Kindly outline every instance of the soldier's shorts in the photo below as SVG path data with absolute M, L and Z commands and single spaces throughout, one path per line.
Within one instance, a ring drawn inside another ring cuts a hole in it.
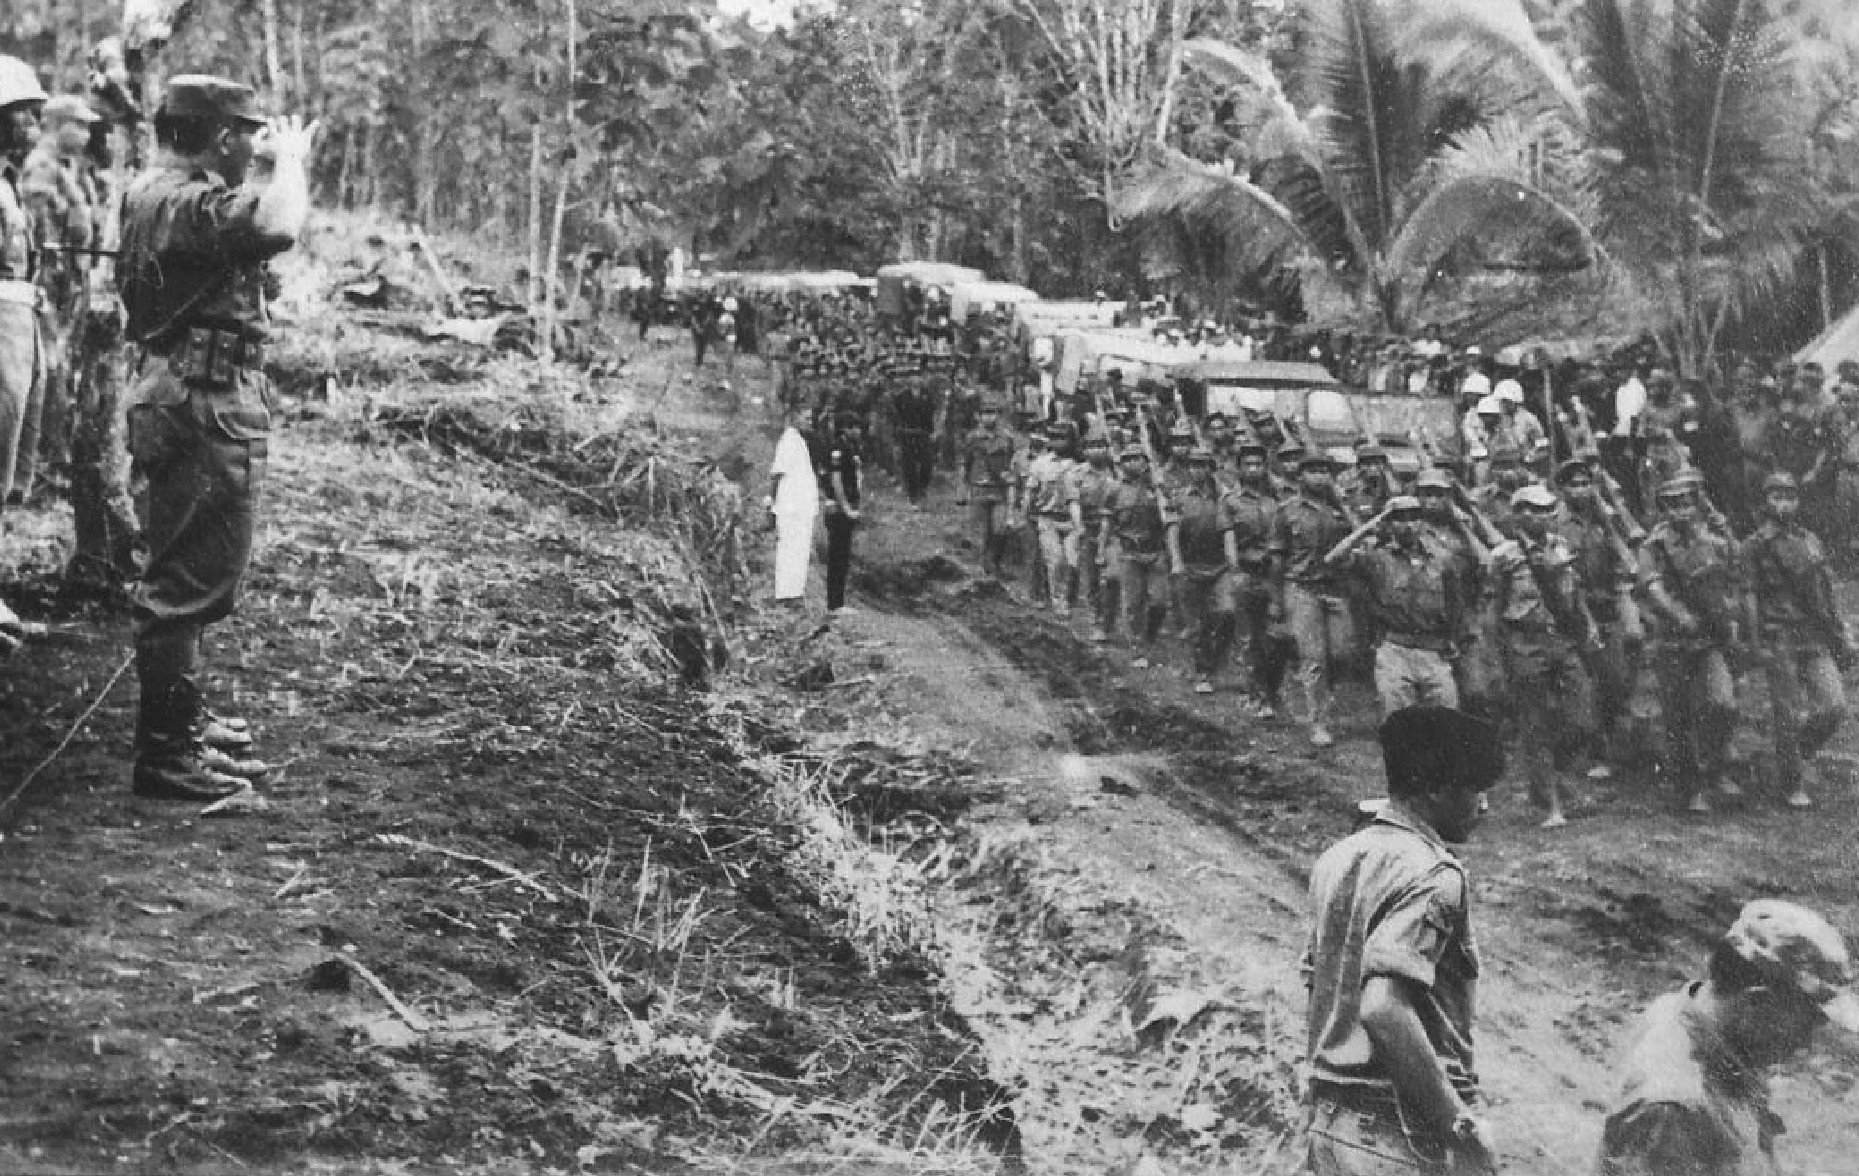
M 1311 1176 L 1443 1176 L 1451 1170 L 1448 1163 L 1422 1155 L 1409 1141 L 1395 1112 L 1374 1113 L 1352 1110 L 1320 1097 L 1314 1102 L 1309 1137 L 1308 1170 Z
M 1384 717 L 1408 706 L 1429 705 L 1457 708 L 1459 699 L 1452 666 L 1441 651 L 1403 644 L 1389 637 L 1376 645 L 1374 665 L 1374 682 Z
M 21 436 L 33 392 L 40 374 L 41 360 L 38 318 L 31 303 L 0 298 L 0 503 L 10 492 L 14 482 Z M 22 282 L 0 284 L 9 287 L 32 288 Z

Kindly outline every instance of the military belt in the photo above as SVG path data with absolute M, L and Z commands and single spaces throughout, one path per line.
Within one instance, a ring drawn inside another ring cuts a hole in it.
M 1414 633 L 1388 631 L 1383 634 L 1383 639 L 1389 643 L 1406 648 L 1437 653 L 1442 653 L 1450 646 L 1450 641 L 1444 637 Z
M 262 341 L 242 331 L 210 327 L 191 327 L 184 332 L 174 346 L 165 352 L 171 369 L 182 382 L 211 389 L 229 388 L 236 382 L 241 372 L 262 370 L 264 349 Z

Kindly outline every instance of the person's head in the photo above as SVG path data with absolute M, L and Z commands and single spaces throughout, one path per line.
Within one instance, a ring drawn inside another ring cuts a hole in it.
M 1595 475 L 1592 468 L 1585 460 L 1575 458 L 1564 461 L 1557 471 L 1557 479 L 1563 496 L 1572 508 L 1585 509 L 1596 501 Z
M 1334 464 L 1328 454 L 1317 451 L 1303 454 L 1297 465 L 1300 490 L 1308 494 L 1320 496 L 1333 488 Z
M 1111 450 L 1108 437 L 1100 433 L 1093 433 L 1083 440 L 1083 455 L 1088 464 L 1095 468 L 1101 469 L 1108 468 L 1111 463 Z
M 1666 481 L 1659 487 L 1656 497 L 1658 507 L 1663 518 L 1681 530 L 1687 532 L 1697 524 L 1699 513 L 1696 493 L 1692 483 L 1674 478 Z
M 1515 524 L 1522 533 L 1534 540 L 1542 540 L 1555 525 L 1557 499 L 1554 493 L 1547 488 L 1538 484 L 1531 484 L 1516 490 L 1510 498 Z
M 1184 458 L 1194 446 L 1195 437 L 1193 427 L 1184 419 L 1179 419 L 1171 427 L 1168 434 L 1169 456 L 1173 458 Z
M 1841 935 L 1822 916 L 1793 902 L 1765 899 L 1748 902 L 1711 955 L 1708 974 L 1719 1032 L 1743 1059 L 1758 1066 L 1775 1064 L 1806 1048 L 1822 1025 L 1830 1025 L 1859 1034 L 1859 996 L 1854 993 L 1851 961 Z
M 1452 508 L 1455 492 L 1455 483 L 1451 473 L 1436 466 L 1420 471 L 1414 483 L 1415 496 L 1425 517 L 1437 521 L 1448 521 L 1452 516 Z
M 1423 524 L 1423 507 L 1417 496 L 1396 495 L 1386 503 L 1389 511 L 1388 526 L 1390 534 L 1396 543 L 1402 547 L 1410 549 L 1420 541 Z
M 1266 483 L 1269 469 L 1268 453 L 1264 445 L 1255 441 L 1241 442 L 1237 450 L 1238 476 L 1241 484 L 1254 488 L 1262 487 Z
M 1496 396 L 1491 394 L 1485 394 L 1478 399 L 1474 406 L 1474 411 L 1484 425 L 1488 428 L 1494 426 L 1502 419 L 1503 413 L 1502 405 Z
M 1504 769 L 1503 744 L 1495 726 L 1453 708 L 1425 705 L 1402 708 L 1389 715 L 1378 729 L 1389 795 L 1421 816 L 1443 840 L 1455 843 L 1466 841 L 1478 818 L 1479 794 L 1495 784 Z
M 1210 450 L 1196 446 L 1189 449 L 1186 454 L 1187 469 L 1192 482 L 1198 488 L 1205 490 L 1214 484 L 1215 458 Z
M 1516 411 L 1523 405 L 1524 395 L 1521 384 L 1513 379 L 1505 379 L 1498 382 L 1492 393 L 1493 398 L 1497 400 L 1501 414 L 1507 419 L 1515 415 Z
M 154 120 L 157 143 L 175 155 L 213 172 L 234 186 L 243 182 L 254 158 L 257 132 L 266 124 L 258 108 L 255 92 L 249 87 L 227 79 L 204 75 L 182 75 L 171 78 Z
M 1204 430 L 1209 443 L 1217 447 L 1224 447 L 1232 442 L 1235 435 L 1235 428 L 1230 418 L 1223 413 L 1214 412 L 1207 415 Z
M 1513 448 L 1501 448 L 1492 451 L 1488 457 L 1489 471 L 1492 481 L 1508 494 L 1522 487 L 1528 481 L 1528 473 L 1523 464 L 1521 454 Z
M 1816 361 L 1807 361 L 1800 366 L 1797 377 L 1798 394 L 1803 398 L 1810 401 L 1818 398 L 1823 388 L 1825 380 L 1825 371 L 1823 365 Z
M 41 135 L 41 113 L 48 96 L 42 88 L 32 67 L 18 57 L 0 54 L 0 158 L 18 162 L 35 147 Z
M 102 119 L 82 98 L 72 95 L 59 95 L 46 102 L 41 114 L 42 133 L 49 139 L 55 152 L 63 158 L 76 158 L 85 154 L 90 147 L 92 126 Z
M 1149 465 L 1146 451 L 1139 445 L 1126 445 L 1119 457 L 1119 469 L 1122 476 L 1126 481 L 1137 482 L 1147 477 Z
M 1800 503 L 1799 489 L 1794 477 L 1784 472 L 1777 471 L 1768 475 L 1763 481 L 1763 497 L 1765 509 L 1770 516 L 1786 527 L 1797 521 Z
M 979 407 L 977 415 L 979 423 L 983 428 L 992 430 L 997 427 L 1000 421 L 1000 409 L 998 404 L 984 401 Z

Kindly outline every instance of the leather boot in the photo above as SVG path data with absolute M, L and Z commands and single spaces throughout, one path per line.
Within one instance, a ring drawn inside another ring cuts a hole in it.
M 190 745 L 177 747 L 150 747 L 138 755 L 133 775 L 133 794 L 140 798 L 212 802 L 251 787 L 247 780 L 213 770 L 203 762 L 200 748 Z
M 137 797 L 205 802 L 228 796 L 249 786 L 243 779 L 215 770 L 202 761 L 205 748 L 196 734 L 202 712 L 199 691 L 192 678 L 193 660 L 189 641 L 139 641 L 136 660 L 140 689 L 136 735 L 136 758 L 131 787 Z
M 272 771 L 273 766 L 244 752 L 224 748 L 202 740 L 198 748 L 198 755 L 202 764 L 209 769 L 220 773 L 250 781 L 255 781 L 264 777 Z

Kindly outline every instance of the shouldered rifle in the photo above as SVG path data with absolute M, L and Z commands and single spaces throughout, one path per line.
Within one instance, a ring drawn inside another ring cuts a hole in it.
M 1600 452 L 1586 405 L 1575 397 L 1573 422 L 1565 413 L 1558 412 L 1557 420 L 1564 428 L 1565 435 L 1574 447 L 1573 451 L 1590 459 L 1598 491 L 1603 503 L 1611 513 L 1611 522 L 1621 529 L 1624 540 L 1630 547 L 1637 548 L 1645 539 L 1647 531 L 1627 505 L 1618 482 L 1600 458 Z

